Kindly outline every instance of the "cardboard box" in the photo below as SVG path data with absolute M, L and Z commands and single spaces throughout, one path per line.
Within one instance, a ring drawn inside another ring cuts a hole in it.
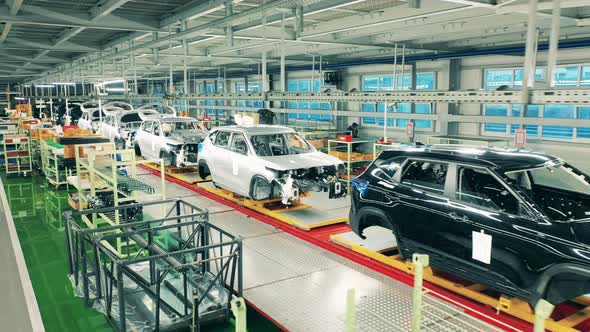
M 327 139 L 312 139 L 310 140 L 307 141 L 314 147 L 317 148 L 322 148 L 327 146 Z

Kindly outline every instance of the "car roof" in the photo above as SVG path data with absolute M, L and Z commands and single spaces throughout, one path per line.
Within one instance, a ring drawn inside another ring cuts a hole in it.
M 398 155 L 412 156 L 426 158 L 433 158 L 448 161 L 469 162 L 469 163 L 500 168 L 505 172 L 542 167 L 548 164 L 560 164 L 564 161 L 558 157 L 540 152 L 535 152 L 527 150 L 515 148 L 456 145 L 437 145 L 423 146 L 418 145 L 414 146 L 405 146 L 392 150 L 385 150 L 380 158 Z
M 289 133 L 293 133 L 296 131 L 290 127 L 275 125 L 263 125 L 243 126 L 233 125 L 231 126 L 222 126 L 215 129 L 218 130 L 224 130 L 239 131 L 244 133 L 248 135 L 257 135 L 270 134 Z
M 195 122 L 198 120 L 197 119 L 189 117 L 183 117 L 169 116 L 165 116 L 163 117 L 151 119 L 146 119 L 146 121 L 151 121 L 170 122 Z

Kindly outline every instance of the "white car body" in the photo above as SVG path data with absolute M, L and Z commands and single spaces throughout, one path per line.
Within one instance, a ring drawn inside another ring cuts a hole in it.
M 218 127 L 207 136 L 199 148 L 198 161 L 201 178 L 210 174 L 216 185 L 243 196 L 259 200 L 269 198 L 282 197 L 283 204 L 289 204 L 289 200 L 298 199 L 300 193 L 310 191 L 330 191 L 330 197 L 337 198 L 346 194 L 338 179 L 338 173 L 343 167 L 343 162 L 335 157 L 319 152 L 291 128 L 271 125 L 258 125 L 249 127 L 236 126 Z
M 115 101 L 111 102 L 105 103 L 101 106 L 106 109 L 121 109 L 125 111 L 130 111 L 134 110 L 133 106 L 131 104 L 123 102 Z
M 83 112 L 79 120 L 77 125 L 82 129 L 98 131 L 101 120 L 107 115 L 103 112 L 101 116 L 101 112 L 97 107 L 96 109 L 92 109 Z
M 161 114 L 165 116 L 176 116 L 177 114 L 177 109 L 172 106 L 164 104 L 152 103 L 150 104 L 145 104 L 138 107 L 137 110 L 154 110 Z
M 149 116 L 143 122 L 140 127 L 136 132 L 134 140 L 134 146 L 137 156 L 141 155 L 147 159 L 151 159 L 164 158 L 167 166 L 174 166 L 179 167 L 196 165 L 198 145 L 208 133 L 207 129 L 202 126 L 196 119 L 184 117 L 160 116 L 161 117 Z
M 138 130 L 144 120 L 159 114 L 155 111 L 149 110 L 144 110 L 140 111 L 136 110 L 126 111 L 122 110 L 119 112 L 114 112 L 107 115 L 100 124 L 100 133 L 116 144 L 117 149 L 127 149 L 133 147 L 133 140 L 136 130 Z

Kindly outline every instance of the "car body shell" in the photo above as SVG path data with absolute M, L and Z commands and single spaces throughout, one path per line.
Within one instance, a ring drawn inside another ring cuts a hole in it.
M 174 166 L 192 166 L 197 164 L 197 151 L 198 145 L 208 133 L 207 129 L 200 125 L 197 120 L 193 118 L 169 116 L 147 116 L 143 122 L 140 128 L 135 132 L 134 143 L 136 147 L 136 152 L 140 152 L 143 157 L 150 159 L 154 159 L 161 158 L 167 154 L 172 154 L 174 158 Z M 180 123 L 193 122 L 198 129 L 194 130 L 175 130 L 167 137 L 162 130 L 156 130 L 161 127 L 162 122 L 176 122 Z
M 149 104 L 144 104 L 138 107 L 137 106 L 137 110 L 154 110 L 161 114 L 165 116 L 176 116 L 177 112 L 176 108 L 170 105 L 165 104 L 153 103 L 147 103 Z
M 344 163 L 337 158 L 315 150 L 310 144 L 311 152 L 292 155 L 260 157 L 255 154 L 251 139 L 253 135 L 284 134 L 296 133 L 293 129 L 281 126 L 259 125 L 250 127 L 234 126 L 228 126 L 215 128 L 201 145 L 199 156 L 199 165 L 207 165 L 213 180 L 217 185 L 243 196 L 250 197 L 252 180 L 256 177 L 261 177 L 270 183 L 277 179 L 277 171 L 281 172 L 318 167 L 339 167 Z M 231 146 L 223 147 L 215 145 L 210 138 L 218 132 L 229 132 L 233 136 L 229 138 L 230 146 L 234 135 L 242 135 L 247 143 L 247 150 L 245 154 L 233 151 Z
M 129 111 L 121 110 L 116 112 L 112 112 L 106 115 L 106 116 L 100 124 L 100 128 L 99 132 L 106 137 L 112 142 L 118 143 L 117 148 L 121 149 L 126 148 L 133 148 L 133 137 L 143 121 L 146 119 L 152 118 L 160 115 L 156 111 L 148 110 L 131 110 Z
M 547 188 L 535 184 L 535 192 L 527 193 L 506 175 L 517 170 L 527 170 L 562 164 L 562 160 L 554 156 L 515 149 L 450 147 L 428 147 L 412 147 L 383 152 L 363 174 L 353 180 L 352 201 L 349 219 L 354 232 L 363 237 L 363 230 L 371 226 L 380 226 L 393 230 L 402 257 L 409 258 L 415 253 L 429 254 L 432 266 L 445 270 L 465 279 L 483 284 L 506 295 L 521 298 L 534 305 L 542 297 L 553 303 L 559 303 L 590 292 L 590 219 L 579 221 L 554 220 L 536 202 L 561 198 L 565 206 L 577 197 L 555 191 L 546 198 L 540 194 Z M 462 170 L 472 170 L 472 174 L 485 174 L 479 181 L 484 184 L 490 179 L 495 179 L 483 188 L 497 193 L 496 200 L 514 203 L 514 209 L 495 208 L 460 198 L 459 187 L 463 188 L 459 180 Z M 410 167 L 428 164 L 447 164 L 445 187 L 436 192 L 406 180 Z M 481 237 L 480 232 L 491 238 L 489 263 L 475 258 L 481 247 L 476 239 Z M 590 203 L 590 190 L 577 196 L 583 202 Z M 387 169 L 398 169 L 393 176 L 388 176 Z

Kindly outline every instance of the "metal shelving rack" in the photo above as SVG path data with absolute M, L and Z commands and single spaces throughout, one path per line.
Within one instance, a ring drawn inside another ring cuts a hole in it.
M 351 131 L 345 130 L 312 130 L 310 131 L 298 131 L 299 134 L 304 138 L 309 141 L 313 140 L 324 139 L 326 140 L 326 146 L 316 147 L 317 150 L 322 151 L 328 151 L 327 140 L 336 138 L 339 135 L 351 135 Z
M 67 204 L 67 193 L 63 191 L 52 190 L 51 188 L 45 186 L 45 202 L 44 206 L 45 214 L 45 220 L 49 226 L 59 231 L 64 231 L 64 223 L 62 211 L 63 211 Z
M 49 140 L 40 140 L 41 168 L 48 182 L 54 186 L 57 187 L 64 185 L 68 185 L 67 177 L 74 175 L 74 169 L 63 166 L 64 147 L 61 145 Z
M 29 175 L 32 170 L 32 160 L 30 146 L 30 139 L 24 135 L 10 135 L 12 136 L 5 135 L 3 138 L 3 148 L 5 172 L 8 174 L 18 174 Z
M 67 177 L 69 184 L 73 185 L 78 191 L 79 206 L 80 210 L 95 203 L 98 193 L 112 193 L 112 203 L 114 207 L 139 201 L 165 199 L 165 173 L 163 160 L 137 160 L 133 150 L 115 150 L 114 143 L 98 143 L 96 144 L 75 145 L 76 169 L 76 175 Z M 160 164 L 160 188 L 154 188 L 140 180 L 137 176 L 138 165 L 151 164 Z M 119 225 L 122 217 L 118 214 L 112 215 L 97 213 L 84 220 L 89 228 L 96 228 L 102 224 Z
M 0 120 L 0 171 L 4 170 L 6 163 L 5 155 L 4 138 L 8 136 L 13 136 L 18 134 L 18 124 L 13 122 L 9 122 Z
M 345 159 L 339 158 L 344 162 L 346 170 L 346 178 L 340 180 L 347 184 L 347 189 L 349 193 L 351 184 L 352 176 L 351 176 L 353 165 L 360 165 L 369 163 L 374 159 L 352 160 L 353 146 L 355 144 L 374 143 L 375 139 L 352 138 L 354 139 L 350 142 L 335 140 L 328 140 L 328 155 L 332 151 L 338 151 L 343 152 L 337 146 L 345 146 L 346 157 Z

